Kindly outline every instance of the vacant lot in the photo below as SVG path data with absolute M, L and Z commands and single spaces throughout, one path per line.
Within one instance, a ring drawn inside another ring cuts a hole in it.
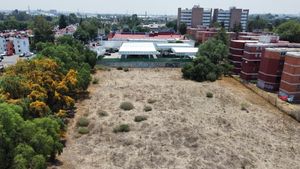
M 180 69 L 134 69 L 127 72 L 116 70 L 98 72 L 94 77 L 99 79 L 99 83 L 90 86 L 90 98 L 77 104 L 78 112 L 75 119 L 70 124 L 68 134 L 68 143 L 63 153 L 59 158 L 64 164 L 58 168 L 67 169 L 144 169 L 157 168 L 174 169 L 219 168 L 217 169 L 242 168 L 279 169 L 285 168 L 292 169 L 300 169 L 300 123 L 279 111 L 232 79 L 228 78 L 212 83 L 199 83 L 182 79 Z M 88 126 L 89 133 L 85 135 L 79 135 L 76 123 L 80 117 L 86 117 L 90 122 Z M 118 133 L 113 133 L 114 128 L 122 124 L 129 124 L 130 132 Z M 131 102 L 134 106 L 133 110 L 125 111 L 120 108 L 120 104 L 125 101 Z M 147 121 L 135 122 L 135 116 L 147 116 Z M 152 111 L 144 111 L 144 106 L 150 106 Z M 212 92 L 213 98 L 207 98 L 207 92 Z

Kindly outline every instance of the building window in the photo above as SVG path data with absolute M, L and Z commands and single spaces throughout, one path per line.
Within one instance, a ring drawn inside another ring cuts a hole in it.
M 281 56 L 285 56 L 287 52 L 285 51 L 280 53 Z

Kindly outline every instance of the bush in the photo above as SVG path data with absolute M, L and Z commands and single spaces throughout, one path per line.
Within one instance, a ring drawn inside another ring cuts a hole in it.
M 212 82 L 216 81 L 217 79 L 217 77 L 215 73 L 211 72 L 210 73 L 206 75 L 206 79 Z
M 78 120 L 77 124 L 78 126 L 83 127 L 87 127 L 89 124 L 89 120 L 87 118 L 83 117 L 82 117 Z
M 92 82 L 94 84 L 98 84 L 99 83 L 99 79 L 98 78 L 94 78 Z
M 150 104 L 152 104 L 156 102 L 156 100 L 155 99 L 151 99 L 151 98 L 146 101 Z
M 78 129 L 78 133 L 81 134 L 88 134 L 89 133 L 89 129 L 86 127 L 79 127 Z
M 209 92 L 207 92 L 206 95 L 207 98 L 212 98 L 213 97 L 213 93 Z
M 117 67 L 117 70 L 123 70 L 123 68 L 121 67 Z
M 113 129 L 114 134 L 115 133 L 122 132 L 129 132 L 130 130 L 130 128 L 128 124 L 122 124 L 118 126 Z
M 125 71 L 123 72 L 128 72 L 130 70 L 127 68 L 122 69 Z
M 126 111 L 128 111 L 134 109 L 134 107 L 132 103 L 130 102 L 123 102 L 122 104 L 121 102 L 120 108 Z
M 98 115 L 101 117 L 108 116 L 108 113 L 107 112 L 102 110 L 98 110 Z
M 135 122 L 141 122 L 147 120 L 147 117 L 145 116 L 136 116 L 134 119 Z
M 152 111 L 152 107 L 150 106 L 145 106 L 144 109 L 145 113 L 146 112 Z
M 241 106 L 241 110 L 245 111 L 249 111 L 248 110 L 249 105 L 245 103 L 242 103 Z

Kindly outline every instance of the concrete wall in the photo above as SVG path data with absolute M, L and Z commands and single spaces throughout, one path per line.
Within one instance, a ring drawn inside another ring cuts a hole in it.
M 135 61 L 123 62 L 125 61 L 120 62 L 104 61 L 99 61 L 98 64 L 111 67 L 120 67 L 137 68 L 152 68 L 169 67 L 183 67 L 188 62 L 141 62 Z

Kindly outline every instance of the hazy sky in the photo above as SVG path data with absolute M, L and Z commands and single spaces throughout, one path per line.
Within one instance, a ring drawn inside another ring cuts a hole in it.
M 279 13 L 296 14 L 300 14 L 300 0 L 0 0 L 1 3 L 0 8 L 1 10 L 14 9 L 27 9 L 29 5 L 31 9 L 56 9 L 60 11 L 73 11 L 88 12 L 111 13 L 126 13 L 130 14 L 135 13 L 142 14 L 146 11 L 150 14 L 166 14 L 177 15 L 177 7 L 190 8 L 196 3 L 205 8 L 227 8 L 233 6 L 241 8 L 246 8 L 250 9 L 250 13 Z

